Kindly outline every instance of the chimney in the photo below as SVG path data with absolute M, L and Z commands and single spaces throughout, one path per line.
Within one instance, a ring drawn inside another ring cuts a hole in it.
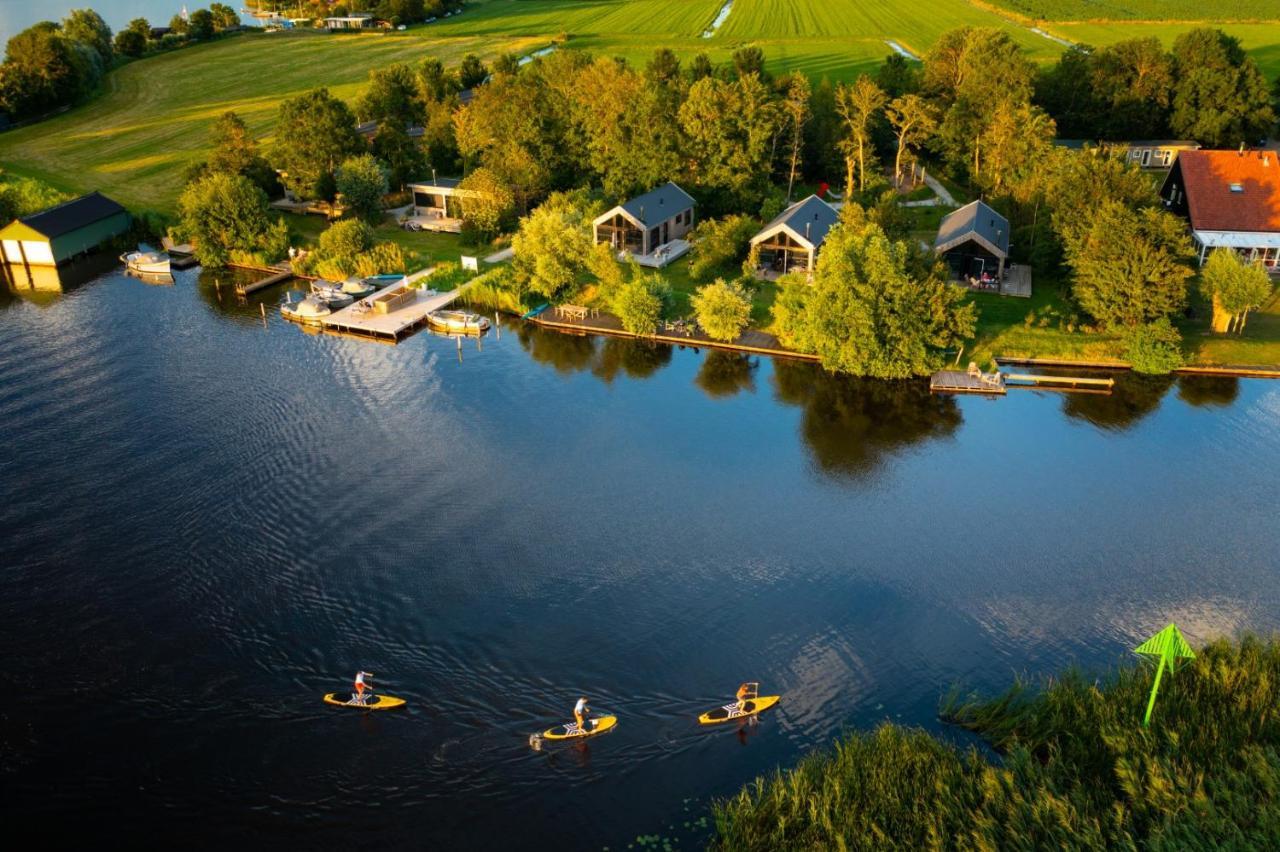
M 1268 152 L 1262 152 L 1262 163 L 1263 167 L 1269 167 L 1270 163 L 1270 158 Z
M 1243 156 L 1245 149 L 1245 144 L 1242 140 L 1239 147 L 1238 156 Z

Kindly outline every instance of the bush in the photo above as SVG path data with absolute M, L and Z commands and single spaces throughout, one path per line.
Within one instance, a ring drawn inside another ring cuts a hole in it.
M 483 273 L 474 279 L 466 291 L 466 301 L 475 308 L 497 310 L 521 316 L 529 312 L 534 306 L 516 290 L 512 271 L 509 266 L 503 265 Z
M 114 50 L 121 55 L 132 57 L 139 57 L 145 52 L 147 40 L 145 36 L 134 30 L 126 29 L 117 33 L 114 39 Z
M 345 159 L 336 171 L 335 184 L 340 201 L 351 214 L 367 221 L 375 222 L 382 217 L 382 200 L 389 190 L 387 170 L 369 153 Z
M 692 296 L 691 301 L 699 324 L 711 339 L 726 341 L 734 341 L 748 324 L 751 310 L 751 299 L 739 283 L 727 283 L 722 279 L 717 279 L 714 283 L 701 288 Z
M 194 243 L 196 254 L 202 265 L 212 267 L 225 265 L 233 252 L 268 257 L 272 262 L 281 256 L 272 254 L 280 249 L 279 230 L 270 218 L 267 196 L 248 179 L 240 175 L 213 173 L 204 176 L 187 186 L 179 198 L 180 234 Z
M 664 313 L 664 295 L 665 281 L 658 276 L 633 276 L 630 280 L 620 285 L 611 297 L 610 308 L 619 319 L 624 329 L 636 335 L 653 335 Z M 665 292 L 669 295 L 669 287 Z
M 1137 372 L 1151 374 L 1166 374 L 1183 365 L 1180 334 L 1167 318 L 1162 318 L 1151 323 L 1134 327 L 1125 334 L 1126 358 Z
M 702 280 L 715 271 L 723 271 L 746 255 L 750 239 L 758 227 L 755 221 L 743 215 L 730 215 L 718 220 L 709 218 L 698 224 L 691 235 L 692 249 L 691 275 L 696 280 Z

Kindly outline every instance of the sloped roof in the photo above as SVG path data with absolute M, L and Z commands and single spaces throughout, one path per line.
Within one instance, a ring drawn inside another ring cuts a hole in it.
M 428 180 L 415 182 L 409 185 L 412 190 L 421 189 L 425 190 L 434 188 L 443 189 L 449 189 L 456 188 L 460 183 L 462 179 L 447 177 L 438 177 Z
M 787 230 L 796 238 L 807 243 L 814 248 L 820 247 L 830 229 L 838 222 L 839 214 L 835 208 L 815 195 L 811 195 L 792 204 L 770 222 L 752 239 L 752 243 L 760 242 L 783 229 Z
M 647 227 L 650 221 L 660 223 L 685 210 L 693 207 L 695 203 L 693 198 L 673 182 L 668 182 L 648 192 L 630 199 L 619 205 L 631 217 Z
M 1003 216 L 981 200 L 975 200 L 947 215 L 940 224 L 938 236 L 935 241 L 935 251 L 941 253 L 949 250 L 970 239 L 975 239 L 999 257 L 1008 257 L 1010 224 Z
M 53 239 L 70 232 L 126 211 L 121 205 L 97 192 L 89 194 L 63 203 L 19 220 L 22 224 L 48 238 Z
M 1280 158 L 1275 151 L 1200 150 L 1183 152 L 1168 180 L 1173 181 L 1181 174 L 1192 226 L 1195 230 L 1226 231 L 1280 232 Z

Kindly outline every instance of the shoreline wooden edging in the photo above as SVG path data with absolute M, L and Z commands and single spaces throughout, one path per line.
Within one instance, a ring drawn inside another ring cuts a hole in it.
M 656 333 L 652 335 L 640 335 L 621 329 L 584 325 L 545 319 L 541 314 L 524 321 L 559 331 L 571 331 L 578 334 L 597 334 L 643 340 L 648 340 L 677 345 L 696 347 L 703 347 L 789 358 L 817 363 L 821 359 L 816 355 L 781 349 L 767 348 L 729 342 L 716 341 L 704 338 L 682 337 Z

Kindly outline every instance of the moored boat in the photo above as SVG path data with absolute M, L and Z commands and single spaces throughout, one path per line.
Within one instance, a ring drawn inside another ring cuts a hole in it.
M 337 310 L 349 305 L 355 300 L 355 296 L 344 291 L 341 286 L 323 281 L 315 281 L 311 287 L 311 296 L 327 305 L 332 310 Z
M 362 279 L 353 275 L 341 283 L 341 292 L 351 295 L 355 299 L 363 298 L 371 293 L 377 288 L 373 282 L 369 279 Z
M 141 275 L 171 275 L 170 257 L 167 253 L 153 249 L 144 245 L 140 245 L 138 250 L 121 255 L 119 259 L 125 266 L 127 271 L 133 273 Z
M 283 303 L 280 307 L 281 315 L 287 319 L 305 325 L 321 325 L 324 318 L 330 316 L 333 312 L 329 305 L 314 294 L 310 294 L 298 301 L 291 301 Z
M 430 325 L 436 329 L 454 333 L 471 333 L 478 334 L 487 330 L 490 324 L 487 318 L 470 312 L 457 310 L 441 310 L 428 313 L 427 318 Z

